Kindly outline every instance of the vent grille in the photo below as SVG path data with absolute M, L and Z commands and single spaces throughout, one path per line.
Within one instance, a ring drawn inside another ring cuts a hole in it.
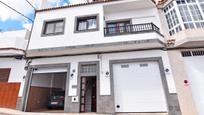
M 148 67 L 148 64 L 140 64 L 140 67 Z
M 124 64 L 120 66 L 122 67 L 120 68 L 129 68 L 129 64 Z
M 196 50 L 194 51 L 181 51 L 182 56 L 185 57 L 198 56 L 204 56 L 204 50 Z
M 204 50 L 199 50 L 201 51 L 192 51 L 193 56 L 203 56 L 204 54 Z
M 183 57 L 188 57 L 192 56 L 191 51 L 182 51 L 181 53 Z

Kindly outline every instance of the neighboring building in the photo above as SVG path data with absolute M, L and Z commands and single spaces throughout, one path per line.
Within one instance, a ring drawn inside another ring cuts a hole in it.
M 26 30 L 19 30 L 15 31 L 12 31 L 0 32 L 0 94 L 1 101 L 0 99 L 0 107 L 3 107 L 16 108 L 16 99 L 22 97 L 23 90 L 24 84 L 24 78 L 26 74 L 26 72 L 24 69 L 26 62 L 25 58 L 24 60 L 25 52 L 29 36 L 29 32 Z
M 163 25 L 164 23 L 163 29 L 167 32 L 165 35 L 169 43 L 167 47 L 173 74 L 176 82 L 177 91 L 182 93 L 178 94 L 179 100 L 181 100 L 180 107 L 181 105 L 182 110 L 192 110 L 190 111 L 183 111 L 182 113 L 185 115 L 204 115 L 204 91 L 203 93 L 204 87 L 204 70 L 203 72 L 204 64 L 204 48 L 203 50 L 204 42 L 204 0 L 165 0 L 160 2 L 163 4 L 158 5 L 160 12 Z M 195 108 L 191 98 L 193 97 L 195 104 Z M 182 82 L 185 82 L 186 85 L 182 87 Z M 191 91 L 192 94 L 187 92 Z
M 181 115 L 180 111 L 179 102 L 167 51 L 165 50 L 166 44 L 166 40 L 163 35 L 164 31 L 161 30 L 162 26 L 158 10 L 155 4 L 152 0 L 108 0 L 106 1 L 102 0 L 93 2 L 54 8 L 43 9 L 36 12 L 36 16 L 26 56 L 29 62 L 26 80 L 26 87 L 23 96 L 21 109 L 25 111 L 38 111 L 46 108 L 47 101 L 48 97 L 56 91 L 65 91 L 65 98 L 64 111 L 73 113 L 86 112 L 109 113 L 138 113 L 164 115 Z

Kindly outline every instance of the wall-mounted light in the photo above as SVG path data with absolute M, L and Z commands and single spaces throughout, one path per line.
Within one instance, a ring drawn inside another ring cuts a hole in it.
M 70 78 L 73 78 L 74 74 L 72 74 L 74 73 L 70 74 Z
M 189 81 L 188 80 L 184 80 L 184 86 L 189 86 Z
M 110 76 L 110 72 L 106 71 L 108 72 L 105 72 L 106 79 L 107 78 L 111 77 Z
M 165 70 L 165 72 L 169 73 L 167 72 L 171 71 L 167 68 Z
M 108 71 L 104 74 L 109 75 L 110 73 Z

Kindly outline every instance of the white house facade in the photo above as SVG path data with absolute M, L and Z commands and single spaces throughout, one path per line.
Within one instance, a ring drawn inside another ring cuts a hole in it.
M 0 82 L 1 88 L 4 88 L 6 87 L 2 85 L 4 84 L 8 86 L 9 88 L 10 86 L 9 85 L 13 83 L 19 84 L 17 89 L 19 89 L 14 96 L 15 97 L 22 97 L 23 90 L 24 86 L 24 78 L 26 74 L 26 72 L 24 69 L 26 62 L 24 55 L 25 55 L 25 51 L 27 44 L 29 36 L 29 32 L 26 30 L 16 30 L 18 31 L 14 31 L 0 32 Z M 6 96 L 7 89 L 5 92 L 3 89 L 0 90 L 1 94 L 2 92 L 1 99 L 4 100 L 3 96 Z M 6 102 L 4 103 L 1 101 L 0 103 L 1 107 L 5 107 L 5 103 L 7 104 Z M 12 100 L 14 101 L 10 103 L 16 103 L 17 100 Z M 7 107 L 10 107 L 9 103 Z M 12 95 L 13 93 L 9 94 Z
M 168 52 L 166 50 L 166 39 L 164 35 L 165 31 L 162 26 L 159 11 L 153 1 L 149 0 L 120 0 L 116 1 L 98 1 L 61 7 L 38 10 L 36 16 L 28 47 L 26 54 L 28 61 L 27 68 L 28 68 L 23 96 L 21 109 L 24 111 L 35 111 L 46 107 L 46 99 L 55 91 L 65 91 L 64 111 L 70 113 L 92 112 L 113 114 L 118 113 L 135 113 L 136 115 L 142 113 L 151 115 L 155 114 L 160 115 L 181 115 L 180 103 L 177 95 L 178 91 L 176 89 L 172 70 Z

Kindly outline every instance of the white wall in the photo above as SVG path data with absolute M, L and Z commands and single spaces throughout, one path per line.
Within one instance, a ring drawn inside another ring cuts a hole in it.
M 11 68 L 11 70 L 9 78 L 9 82 L 17 82 L 21 83 L 19 94 L 18 96 L 20 96 L 18 97 L 22 96 L 24 85 L 24 81 L 23 77 L 26 75 L 26 71 L 24 69 L 26 61 L 24 60 L 18 60 L 14 58 L 0 58 L 0 68 Z
M 157 19 L 157 9 L 153 8 L 146 8 L 144 9 L 131 10 L 127 11 L 119 12 L 109 13 L 105 14 L 105 18 L 107 21 L 122 19 L 132 19 L 132 23 L 134 24 L 147 23 L 151 23 L 151 22 L 159 26 L 160 24 L 160 23 Z
M 32 60 L 32 65 L 44 64 L 48 64 L 55 63 L 53 64 L 62 63 L 71 63 L 71 72 L 73 69 L 77 71 L 74 74 L 73 78 L 70 79 L 69 90 L 69 96 L 74 96 L 77 94 L 77 90 L 74 88 L 72 88 L 72 85 L 77 85 L 78 64 L 79 62 L 96 61 L 100 61 L 100 95 L 110 95 L 110 79 L 105 74 L 106 72 L 110 72 L 109 63 L 110 60 L 127 59 L 141 58 L 156 57 L 162 57 L 164 65 L 164 68 L 166 68 L 170 69 L 170 66 L 167 53 L 164 51 L 157 50 L 153 50 L 151 51 L 140 51 L 134 52 L 107 54 L 101 54 L 101 60 L 100 58 L 99 60 L 97 55 L 91 55 L 75 56 L 71 56 L 51 58 L 37 59 Z M 176 93 L 176 91 L 172 75 L 171 70 L 169 71 L 171 72 L 166 73 L 166 76 L 168 83 L 170 93 Z
M 37 13 L 32 34 L 31 39 L 29 46 L 29 49 L 52 48 L 50 47 L 54 47 L 73 46 L 80 45 L 95 44 L 102 43 L 109 43 L 114 42 L 129 41 L 145 39 L 164 39 L 161 37 L 159 37 L 155 35 L 148 35 L 143 33 L 139 34 L 133 34 L 121 36 L 108 37 L 104 37 L 104 18 L 107 20 L 105 21 L 112 20 L 128 18 L 133 18 L 133 22 L 134 24 L 147 22 L 153 22 L 157 25 L 159 25 L 158 17 L 156 14 L 156 8 L 140 9 L 141 10 L 135 9 L 135 11 L 129 10 L 131 11 L 117 13 L 113 14 L 104 14 L 103 4 L 95 4 L 93 5 L 87 5 L 83 6 L 66 8 L 62 9 L 46 11 L 42 12 L 37 12 Z M 93 14 L 99 14 L 99 31 L 89 32 L 74 33 L 74 27 L 75 17 L 77 16 L 90 15 Z M 43 26 L 43 22 L 46 20 L 56 19 L 58 18 L 66 18 L 65 25 L 65 30 L 63 35 L 50 36 L 42 37 L 41 36 Z
M 200 115 L 204 115 L 204 109 L 203 111 L 204 103 L 204 91 L 203 93 L 204 89 L 204 70 L 203 72 L 204 66 L 204 56 L 197 56 L 195 57 L 185 57 L 184 59 L 185 63 L 186 67 L 185 65 L 186 68 L 185 68 L 188 75 L 189 83 L 192 90 L 192 92 L 197 109 L 197 111 L 199 114 Z
M 6 48 L 10 47 L 14 48 L 25 49 L 27 44 L 28 31 L 26 30 L 17 30 L 19 31 L 14 31 L 0 32 L 0 48 Z

